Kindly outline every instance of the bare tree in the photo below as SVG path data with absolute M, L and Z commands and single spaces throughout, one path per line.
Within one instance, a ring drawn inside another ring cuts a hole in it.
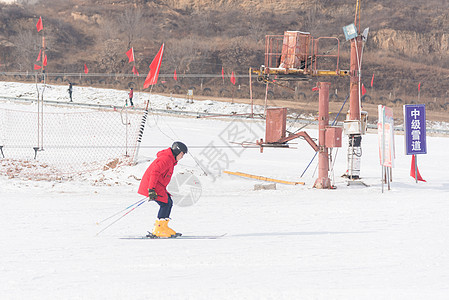
M 260 57 L 261 50 L 258 51 L 257 48 L 253 48 L 253 46 L 257 47 L 257 45 L 253 45 L 243 37 L 238 38 L 234 38 L 232 42 L 227 46 L 227 48 L 220 52 L 218 56 L 224 66 L 225 66 L 236 71 L 247 71 L 249 67 L 253 66 L 253 62 L 261 62 L 263 57 Z
M 143 20 L 143 14 L 140 8 L 132 8 L 124 11 L 123 15 L 120 16 L 119 21 L 119 27 L 121 32 L 125 34 L 126 37 L 127 47 L 130 48 L 132 43 L 141 36 L 144 30 Z
M 35 61 L 38 54 L 38 50 L 40 46 L 37 41 L 39 40 L 33 35 L 32 31 L 21 30 L 17 35 L 12 38 L 12 40 L 16 50 L 15 56 L 15 60 L 18 66 L 19 70 L 24 71 L 29 70 Z
M 100 27 L 100 37 L 102 41 L 106 41 L 112 39 L 117 38 L 118 32 L 117 27 L 117 23 L 111 18 L 105 18 L 103 22 L 101 22 Z
M 264 22 L 262 22 L 258 20 L 254 16 L 253 18 L 249 17 L 250 22 L 248 27 L 248 31 L 251 39 L 257 43 L 264 43 L 265 39 L 265 35 L 267 34 L 267 27 Z
M 122 70 L 125 63 L 125 56 L 123 50 L 123 43 L 119 40 L 115 39 L 111 39 L 104 42 L 100 53 L 99 54 L 100 68 L 102 72 L 107 72 L 118 73 Z
M 167 42 L 165 53 L 165 57 L 166 57 L 169 65 L 181 71 L 185 72 L 189 72 L 191 67 L 191 63 L 197 58 L 196 55 L 198 51 L 198 41 L 191 37 L 183 39 Z

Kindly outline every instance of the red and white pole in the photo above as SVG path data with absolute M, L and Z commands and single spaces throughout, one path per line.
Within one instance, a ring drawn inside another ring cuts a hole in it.
M 349 141 L 348 150 L 348 169 L 346 176 L 351 179 L 360 179 L 361 148 L 362 130 L 360 92 L 360 79 L 361 59 L 363 44 L 362 36 L 359 36 L 351 40 L 350 72 L 350 100 L 349 98 L 350 105 L 349 112 L 347 116 L 347 121 L 352 122 L 351 129 L 348 134 Z
M 331 83 L 327 82 L 318 82 L 319 94 L 319 154 L 318 177 L 315 182 L 314 187 L 320 189 L 324 189 L 331 188 L 331 184 L 329 176 L 329 164 L 328 149 L 325 145 L 326 128 L 328 127 L 329 123 L 329 92 Z

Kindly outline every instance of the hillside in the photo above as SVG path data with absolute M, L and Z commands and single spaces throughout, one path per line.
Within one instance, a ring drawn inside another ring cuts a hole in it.
M 348 59 L 349 43 L 345 42 L 342 27 L 353 22 L 356 0 L 316 0 L 312 1 L 282 0 L 219 0 L 136 0 L 132 1 L 92 0 L 56 0 L 51 1 L 26 1 L 12 5 L 0 4 L 0 72 L 32 71 L 40 46 L 40 38 L 35 29 L 36 20 L 41 16 L 44 21 L 47 51 L 49 59 L 48 73 L 82 73 L 84 63 L 88 65 L 91 73 L 130 74 L 130 66 L 124 53 L 133 45 L 135 51 L 137 67 L 142 77 L 146 76 L 149 64 L 162 43 L 166 44 L 160 83 L 155 90 L 159 92 L 171 92 L 184 94 L 188 88 L 195 88 L 197 94 L 224 96 L 249 97 L 248 80 L 245 76 L 249 67 L 259 67 L 264 61 L 264 36 L 268 34 L 281 34 L 286 30 L 309 31 L 314 37 L 327 36 L 337 36 L 341 42 L 341 69 L 349 69 Z M 449 66 L 448 13 L 449 3 L 445 0 L 411 0 L 405 5 L 400 1 L 383 0 L 377 1 L 361 0 L 361 29 L 369 26 L 370 32 L 363 56 L 362 80 L 368 89 L 368 96 L 364 100 L 369 103 L 396 104 L 416 102 L 418 97 L 418 83 L 421 83 L 420 102 L 428 103 L 428 109 L 439 110 L 449 109 L 449 101 L 446 87 L 449 83 Z M 127 88 L 131 80 L 139 86 L 142 79 L 119 77 L 52 77 L 48 79 L 61 82 L 70 80 L 80 84 L 112 84 L 119 88 Z M 319 78 L 323 81 L 331 81 L 340 101 L 345 97 L 349 86 L 348 79 Z M 296 95 L 289 90 L 271 86 L 270 98 L 294 100 Z M 290 83 L 290 87 L 297 87 L 309 100 L 314 98 L 310 91 L 316 79 L 311 82 Z M 237 89 L 221 79 L 221 67 L 228 75 L 232 71 L 243 77 L 237 77 Z M 256 87 L 256 97 L 263 97 L 263 86 Z M 192 74 L 212 74 L 218 77 L 202 76 L 186 77 Z M 171 79 L 174 69 L 178 72 L 178 82 Z M 373 90 L 369 85 L 374 72 L 375 77 Z

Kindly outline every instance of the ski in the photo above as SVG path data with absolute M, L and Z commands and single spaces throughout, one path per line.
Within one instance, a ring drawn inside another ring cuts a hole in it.
M 164 240 L 183 239 L 218 239 L 225 236 L 226 234 L 227 233 L 220 235 L 184 235 L 173 237 L 161 238 L 150 236 L 134 236 L 124 237 L 120 237 L 120 239 L 132 239 L 151 240 Z
M 157 236 L 153 235 L 151 232 L 147 232 L 149 233 L 145 236 L 146 238 L 155 239 L 162 238 Z M 176 233 L 175 236 L 166 237 L 162 237 L 165 238 L 177 238 L 183 235 L 181 234 L 183 233 Z

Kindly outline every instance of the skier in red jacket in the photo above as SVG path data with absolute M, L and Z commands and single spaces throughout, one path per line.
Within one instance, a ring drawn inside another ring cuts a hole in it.
M 173 173 L 174 167 L 177 163 L 188 151 L 187 146 L 181 142 L 174 142 L 171 148 L 168 148 L 157 153 L 157 158 L 152 162 L 143 175 L 138 191 L 139 194 L 149 197 L 149 201 L 153 200 L 157 202 L 160 207 L 155 225 L 153 231 L 147 236 L 154 237 L 175 237 L 181 235 L 168 227 L 168 223 L 173 203 L 171 196 L 167 191 L 166 188 L 170 181 Z

